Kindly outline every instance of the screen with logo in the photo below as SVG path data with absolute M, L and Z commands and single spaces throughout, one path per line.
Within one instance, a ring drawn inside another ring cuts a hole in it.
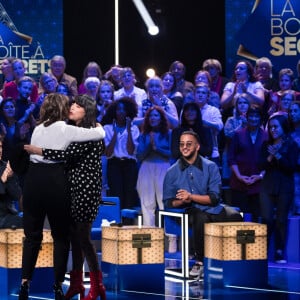
M 250 1 L 234 0 L 226 0 L 226 70 L 227 76 L 231 76 L 233 71 L 234 66 L 237 60 L 245 58 L 255 61 L 255 59 L 264 56 L 269 58 L 273 64 L 273 70 L 276 75 L 281 68 L 291 68 L 297 77 L 296 66 L 300 56 L 300 0 L 254 0 Z
M 37 80 L 40 74 L 48 70 L 48 62 L 51 57 L 56 54 L 63 55 L 63 1 L 59 0 L 44 0 L 34 1 L 20 0 L 16 1 L 10 0 L 0 1 L 0 64 L 5 57 L 15 57 L 23 60 L 26 67 L 26 74 L 31 76 Z

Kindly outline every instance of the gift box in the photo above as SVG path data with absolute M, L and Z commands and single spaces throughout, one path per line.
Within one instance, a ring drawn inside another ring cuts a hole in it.
M 120 227 L 116 226 L 102 226 L 102 259 L 101 263 L 103 275 L 103 281 L 107 289 L 118 293 L 124 291 L 128 291 L 132 290 L 137 291 L 155 293 L 164 293 L 164 232 L 163 228 L 140 226 L 124 226 Z
M 268 282 L 267 240 L 267 225 L 250 222 L 225 222 L 223 223 L 209 223 L 205 224 L 204 270 L 204 282 L 209 285 L 216 286 L 234 286 L 257 287 L 263 288 L 267 286 Z
M 214 259 L 225 260 L 239 260 L 244 259 L 248 260 L 257 259 L 267 259 L 267 226 L 264 224 L 249 222 L 226 222 L 222 223 L 209 223 L 205 224 L 205 257 Z
M 24 233 L 23 229 L 14 229 L 16 230 L 8 229 L 0 229 L 0 267 L 11 268 L 21 268 L 22 258 L 22 249 L 23 245 Z M 36 267 L 53 267 L 53 242 L 50 230 L 44 228 L 43 235 L 43 239 L 37 262 Z
M 143 227 L 139 228 L 138 226 L 124 226 L 120 227 L 116 226 L 102 226 L 102 261 L 120 265 L 127 264 L 143 264 L 164 263 L 164 232 L 163 228 L 141 226 Z

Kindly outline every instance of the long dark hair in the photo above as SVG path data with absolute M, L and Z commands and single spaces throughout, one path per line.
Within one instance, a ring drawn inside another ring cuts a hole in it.
M 190 128 L 192 127 L 195 132 L 198 132 L 203 125 L 202 116 L 201 111 L 197 103 L 193 102 L 189 102 L 189 103 L 184 104 L 181 115 L 181 118 L 180 127 L 185 128 Z M 187 121 L 185 118 L 184 114 L 187 109 L 191 108 L 195 110 L 197 114 L 196 121 L 195 119 L 195 124 L 191 126 Z
M 281 114 L 275 114 L 271 115 L 268 121 L 267 127 L 268 125 L 268 131 L 269 143 L 273 144 L 273 138 L 271 134 L 270 121 L 274 119 L 278 121 L 280 125 L 281 126 L 285 136 L 284 138 L 287 137 L 290 131 L 290 126 L 287 115 Z
M 86 95 L 77 95 L 72 103 L 72 104 L 75 103 L 81 107 L 85 110 L 85 115 L 78 125 L 80 127 L 88 128 L 97 126 L 96 125 L 96 116 L 97 112 L 96 103 L 92 98 Z

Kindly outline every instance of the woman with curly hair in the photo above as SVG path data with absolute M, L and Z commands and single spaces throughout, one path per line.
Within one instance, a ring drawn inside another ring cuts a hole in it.
M 138 204 L 138 196 L 136 190 L 136 185 L 138 168 L 136 155 L 136 151 L 138 143 L 138 139 L 140 132 L 137 126 L 132 123 L 133 118 L 137 115 L 137 105 L 135 101 L 128 97 L 123 97 L 116 101 L 111 103 L 106 112 L 102 120 L 106 134 L 105 140 L 105 154 L 107 158 L 107 180 L 108 186 L 107 195 L 112 196 L 119 197 L 121 206 L 121 209 L 130 208 Z
M 143 217 L 143 224 L 147 226 L 155 226 L 155 211 L 157 206 L 161 211 L 163 208 L 163 181 L 167 170 L 170 166 L 171 151 L 170 147 L 171 139 L 171 131 L 169 127 L 165 111 L 159 106 L 153 105 L 155 106 L 150 107 L 146 113 L 144 121 L 142 125 L 142 132 L 139 138 L 139 143 L 137 151 L 137 157 L 141 163 L 138 175 L 137 190 L 140 198 Z

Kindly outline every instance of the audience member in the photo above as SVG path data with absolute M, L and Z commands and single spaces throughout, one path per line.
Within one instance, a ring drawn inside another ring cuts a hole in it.
M 212 80 L 208 71 L 204 70 L 201 70 L 197 71 L 194 77 L 194 84 L 196 85 L 202 82 L 206 84 L 210 87 L 210 94 L 209 98 L 208 103 L 209 104 L 218 108 L 220 108 L 220 97 L 218 93 L 214 91 L 211 90 L 212 82 Z
M 97 104 L 97 122 L 101 122 L 103 118 L 106 113 L 106 111 L 112 102 L 114 102 L 114 87 L 112 83 L 108 80 L 102 80 L 99 86 L 98 90 L 98 94 L 96 98 Z
M 279 85 L 277 80 L 273 76 L 273 67 L 272 63 L 270 59 L 266 57 L 261 57 L 257 59 L 256 58 L 254 69 L 256 79 L 261 82 L 265 90 L 265 96 L 270 92 L 279 90 Z
M 300 92 L 300 59 L 299 59 L 296 66 L 297 72 L 298 77 L 297 75 L 297 77 L 293 79 L 292 85 L 292 89 L 298 92 Z
M 219 94 L 219 97 L 221 97 L 225 86 L 229 81 L 228 77 L 222 76 L 222 65 L 220 61 L 214 58 L 209 58 L 204 61 L 202 65 L 202 69 L 208 71 L 212 80 L 211 89 L 211 91 L 213 91 Z
M 19 124 L 28 124 L 29 127 L 30 125 L 31 131 L 34 129 L 36 122 L 35 118 L 33 116 L 33 112 L 35 108 L 35 104 L 31 102 L 30 97 L 34 84 L 34 82 L 32 78 L 28 76 L 22 76 L 18 81 L 17 87 L 18 91 L 18 97 L 16 100 L 16 108 L 15 117 Z
M 251 213 L 253 222 L 260 222 L 260 201 L 259 203 L 260 187 L 261 181 L 264 175 L 264 171 L 261 166 L 261 153 L 262 145 L 268 138 L 266 131 L 261 127 L 262 123 L 262 108 L 255 104 L 252 104 L 246 113 L 246 126 L 241 127 L 233 133 L 229 146 L 228 155 L 228 161 L 232 172 L 230 177 L 231 197 L 231 204 L 240 208 L 243 213 Z
M 68 95 L 70 100 L 74 100 L 72 99 L 78 94 L 77 79 L 74 77 L 70 75 L 65 72 L 66 68 L 66 61 L 64 57 L 60 55 L 56 55 L 51 58 L 50 63 L 50 68 L 49 72 L 53 74 L 56 77 L 58 84 L 64 83 L 68 88 Z
M 270 238 L 274 232 L 275 254 L 275 261 L 279 263 L 285 263 L 285 249 L 287 238 L 287 233 L 288 217 L 294 198 L 294 174 L 297 164 L 299 155 L 299 151 L 297 143 L 293 141 L 289 134 L 289 127 L 288 118 L 284 115 L 277 114 L 270 117 L 268 121 L 268 140 L 262 145 L 262 167 L 265 171 L 261 184 L 260 195 L 260 203 L 262 220 L 267 226 L 268 247 L 270 247 Z
M 300 105 L 300 101 L 295 101 L 291 103 L 288 114 L 292 129 L 291 130 L 291 136 L 296 143 L 298 144 L 299 152 L 300 153 Z M 292 210 L 292 214 L 295 215 L 300 215 L 300 154 L 299 155 L 296 171 L 294 174 L 294 185 L 295 189 L 294 194 L 294 200 Z
M 137 189 L 140 199 L 143 218 L 143 224 L 147 226 L 156 226 L 155 213 L 156 209 L 162 210 L 164 207 L 162 199 L 163 199 L 163 180 L 167 170 L 170 165 L 171 151 L 170 147 L 171 137 L 171 133 L 165 112 L 162 107 L 155 105 L 150 107 L 146 113 L 142 128 L 137 150 L 137 157 L 140 163 L 139 173 L 138 171 Z
M 271 106 L 271 101 L 272 103 L 271 97 L 272 93 L 279 90 L 279 86 L 278 81 L 277 79 L 273 77 L 273 68 L 272 63 L 270 59 L 266 57 L 261 57 L 257 59 L 256 59 L 254 68 L 255 74 L 256 79 L 261 82 L 264 88 L 265 102 L 264 100 L 263 111 L 263 125 L 265 126 L 269 117 L 268 112 L 269 107 Z
M 282 94 L 279 101 L 277 113 L 282 113 L 288 115 L 288 114 L 290 107 L 291 103 L 296 100 L 296 91 L 294 90 L 284 90 Z
M 161 77 L 163 85 L 163 94 L 168 98 L 175 104 L 177 111 L 178 117 L 180 117 L 181 109 L 182 111 L 183 101 L 183 96 L 180 92 L 176 90 L 176 80 L 174 76 L 171 72 L 165 72 Z
M 257 104 L 263 107 L 264 103 L 264 88 L 261 82 L 256 79 L 254 72 L 253 66 L 249 61 L 245 60 L 241 60 L 236 63 L 231 81 L 226 84 L 223 91 L 221 98 L 221 104 L 223 120 L 225 123 L 228 117 L 233 115 L 233 109 L 235 105 L 235 101 L 236 95 L 243 93 L 248 93 L 251 98 L 251 104 Z
M 102 120 L 105 115 L 108 108 L 114 101 L 114 85 L 108 80 L 102 80 L 99 86 L 97 95 L 96 99 L 97 107 L 97 116 L 96 118 L 97 122 L 102 123 Z M 103 195 L 109 189 L 107 177 L 107 157 L 104 152 L 101 157 L 102 163 L 102 187 Z
M 242 217 L 239 213 L 231 208 L 221 205 L 220 186 L 221 188 L 221 178 L 218 166 L 213 162 L 199 155 L 200 145 L 198 135 L 193 131 L 184 131 L 180 137 L 180 147 L 181 157 L 167 171 L 163 181 L 163 202 L 165 207 L 172 208 L 185 208 L 186 212 L 189 216 L 189 224 L 192 229 L 192 245 L 194 252 L 196 262 L 190 272 L 190 276 L 202 278 L 203 274 L 204 244 L 204 227 L 205 223 L 212 222 L 241 221 Z
M 203 126 L 210 129 L 213 141 L 213 148 L 211 157 L 209 159 L 213 160 L 220 168 L 220 164 L 221 165 L 219 148 L 218 141 L 218 137 L 220 132 L 223 128 L 222 116 L 219 109 L 213 106 L 208 104 L 210 90 L 208 85 L 202 82 L 196 85 L 194 93 L 195 101 L 200 108 L 203 122 Z
M 117 100 L 123 97 L 129 97 L 131 98 L 137 103 L 138 107 L 141 106 L 143 100 L 147 98 L 147 95 L 145 90 L 138 87 L 136 85 L 137 82 L 135 74 L 131 68 L 130 67 L 126 67 L 121 69 L 121 76 L 122 88 L 119 89 L 114 92 L 114 99 Z
M 6 83 L 4 85 L 2 93 L 3 98 L 7 98 L 11 97 L 15 100 L 19 97 L 18 84 L 19 80 L 23 77 L 24 77 L 26 71 L 24 62 L 20 59 L 14 59 L 12 63 L 13 74 L 14 76 L 14 80 Z M 33 79 L 32 78 L 33 86 L 30 95 L 29 94 L 31 102 L 36 102 L 38 97 L 38 89 L 37 85 Z
M 133 124 L 132 120 L 137 115 L 137 107 L 135 101 L 128 97 L 123 97 L 118 100 L 113 102 L 108 108 L 106 113 L 102 120 L 102 122 L 106 135 L 104 140 L 105 142 L 105 154 L 107 158 L 107 178 L 108 188 L 107 195 L 119 197 L 121 208 L 131 208 L 138 205 L 138 196 L 136 188 L 138 169 L 136 154 L 138 144 L 138 140 L 140 132 L 137 126 Z
M 102 76 L 102 71 L 98 63 L 94 61 L 90 61 L 85 67 L 83 71 L 82 81 L 78 87 L 78 94 L 86 94 L 87 92 L 85 85 L 85 82 L 88 77 L 96 77 L 101 81 L 103 74 Z
M 2 95 L 2 91 L 5 84 L 14 80 L 14 76 L 12 67 L 12 63 L 15 58 L 13 57 L 7 57 L 3 59 L 0 66 L 0 69 L 2 73 L 2 79 L 0 83 L 0 95 Z
M 34 271 L 40 249 L 43 236 L 43 228 L 46 216 L 49 222 L 54 243 L 53 255 L 54 273 L 55 280 L 53 288 L 56 300 L 63 300 L 64 296 L 62 286 L 65 276 L 69 251 L 70 203 L 68 184 L 65 172 L 64 164 L 57 161 L 47 160 L 38 155 L 31 154 L 29 168 L 26 175 L 23 191 L 23 210 L 24 230 L 25 238 L 23 242 L 22 265 L 21 275 L 22 279 L 19 294 L 19 300 L 28 300 L 29 287 Z M 69 102 L 67 97 L 60 94 L 54 93 L 48 95 L 45 99 L 41 107 L 40 114 L 40 124 L 36 126 L 32 135 L 31 144 L 35 145 L 42 148 L 54 148 L 57 150 L 65 150 L 71 142 L 81 142 L 91 140 L 99 140 L 103 138 L 105 133 L 102 127 L 92 128 L 88 129 L 65 124 L 69 114 Z
M 280 100 L 284 91 L 293 89 L 292 88 L 292 84 L 294 77 L 294 72 L 289 68 L 282 68 L 279 72 L 278 79 L 279 77 L 279 90 L 270 94 L 271 100 L 271 102 L 268 108 L 268 115 L 270 116 L 274 113 L 278 111 L 280 103 Z M 300 94 L 300 93 L 296 92 L 295 93 L 296 98 L 297 100 Z
M 86 89 L 85 95 L 87 95 L 92 98 L 92 99 L 96 101 L 98 94 L 98 90 L 101 81 L 96 77 L 92 76 L 89 77 L 85 79 L 84 83 L 85 91 Z
M 148 109 L 155 105 L 161 107 L 165 112 L 169 125 L 171 129 L 177 127 L 179 123 L 178 118 L 177 110 L 175 105 L 167 96 L 163 94 L 163 84 L 161 78 L 157 76 L 155 76 L 148 79 L 145 84 L 148 95 L 142 102 L 140 106 L 138 106 L 138 114 L 134 121 L 137 126 L 141 127 L 143 122 L 144 122 L 144 118 Z
M 68 84 L 62 83 L 58 83 L 56 90 L 56 92 L 63 95 L 68 96 L 69 99 L 70 94 L 69 89 L 67 85 Z
M 6 98 L 1 102 L 0 107 L 0 122 L 1 134 L 0 132 L 1 140 L 1 158 L 5 161 L 11 161 L 11 156 L 14 150 L 15 146 L 14 141 L 14 137 L 17 131 L 16 129 L 17 125 L 17 121 L 15 117 L 15 101 L 11 98 Z
M 1 136 L 3 137 L 2 144 L 2 159 L 5 161 L 9 161 L 12 169 L 18 178 L 21 188 L 23 188 L 23 181 L 25 173 L 28 167 L 29 156 L 28 156 L 27 152 L 23 150 L 23 145 L 29 142 L 33 128 L 32 128 L 27 124 L 22 124 L 21 122 L 17 122 L 16 115 L 16 106 L 15 101 L 11 98 L 7 98 L 2 101 L 0 105 L 1 125 Z
M 120 65 L 112 65 L 110 69 L 103 75 L 104 79 L 108 80 L 113 84 L 114 88 L 114 90 L 117 90 L 122 88 L 122 84 L 121 73 L 123 67 Z
M 95 299 L 99 296 L 105 300 L 105 288 L 102 282 L 102 274 L 95 249 L 91 239 L 91 231 L 92 225 L 98 214 L 101 197 L 101 155 L 104 149 L 102 141 L 87 141 L 89 142 L 72 143 L 64 150 L 44 149 L 31 145 L 26 145 L 26 150 L 33 154 L 38 154 L 49 160 L 61 162 L 62 160 L 66 162 L 66 167 L 69 185 L 71 192 L 71 202 L 70 206 L 71 216 L 71 222 L 70 231 L 72 255 L 72 269 L 70 273 L 70 285 L 64 299 L 70 299 L 78 293 L 83 300 L 85 289 L 83 282 L 83 267 L 85 258 L 89 267 L 89 272 L 91 287 L 87 296 L 85 299 Z M 69 115 L 69 123 L 79 127 L 88 128 L 95 127 L 96 123 L 96 105 L 94 100 L 88 96 L 84 95 L 80 95 L 75 97 L 74 101 L 71 105 Z M 82 186 L 83 189 L 77 188 Z
M 185 97 L 187 93 L 193 90 L 194 86 L 192 82 L 188 81 L 185 79 L 186 69 L 185 65 L 180 61 L 176 61 L 172 62 L 169 68 L 169 70 L 174 76 L 176 80 L 176 90 L 178 91 Z
M 177 160 L 181 155 L 179 146 L 180 136 L 183 131 L 192 130 L 198 134 L 201 145 L 200 152 L 199 154 L 206 158 L 211 157 L 212 153 L 213 145 L 213 141 L 210 129 L 203 126 L 202 115 L 199 106 L 194 102 L 186 103 L 183 107 L 181 117 L 180 125 L 172 130 L 171 139 L 171 144 L 172 160 Z
M 4 137 L 0 136 L 0 189 L 0 229 L 7 228 L 11 229 L 22 228 L 23 226 L 23 222 L 22 217 L 18 216 L 18 211 L 15 207 L 15 202 L 20 202 L 22 192 L 17 177 L 14 173 L 10 165 L 10 162 L 2 160 L 2 148 L 3 138 Z
M 35 108 L 33 112 L 33 117 L 34 115 L 35 119 L 39 119 L 39 114 L 40 108 L 44 100 L 44 99 L 48 94 L 56 92 L 57 86 L 58 84 L 56 78 L 51 74 L 47 72 L 44 72 L 40 77 L 40 87 L 42 91 L 39 94 L 39 96 L 35 104 Z
M 245 93 L 238 95 L 236 100 L 235 107 L 233 111 L 233 116 L 228 117 L 225 123 L 223 132 L 224 132 L 225 143 L 224 148 L 222 154 L 222 177 L 223 181 L 229 180 L 230 175 L 230 169 L 228 163 L 228 151 L 229 145 L 234 134 L 238 130 L 246 127 L 247 123 L 247 112 L 250 106 L 250 102 L 251 100 L 249 95 Z

